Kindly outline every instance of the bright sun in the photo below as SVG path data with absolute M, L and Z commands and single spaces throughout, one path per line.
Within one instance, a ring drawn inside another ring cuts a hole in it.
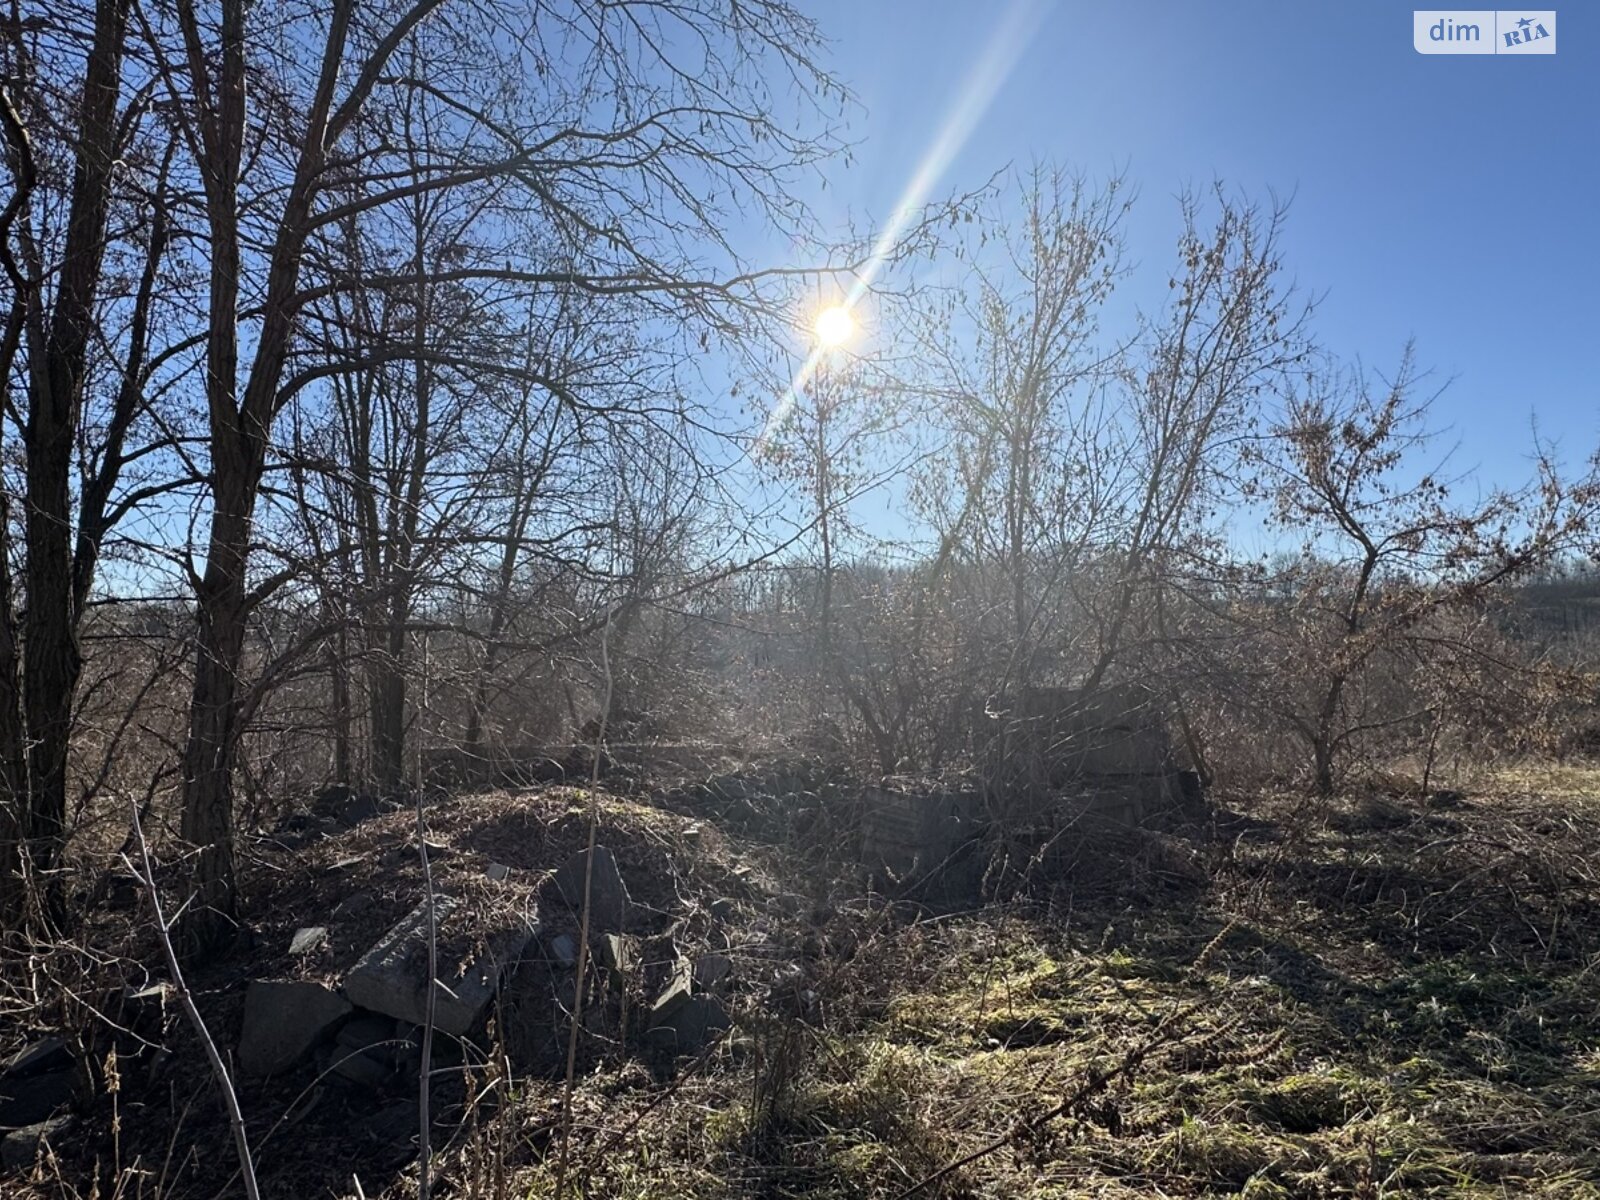
M 849 340 L 856 330 L 856 322 L 848 308 L 842 305 L 833 305 L 824 309 L 817 315 L 814 326 L 814 331 L 819 342 L 825 347 L 837 347 Z

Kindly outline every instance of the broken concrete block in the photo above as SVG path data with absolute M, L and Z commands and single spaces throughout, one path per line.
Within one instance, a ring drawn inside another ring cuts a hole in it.
M 590 933 L 625 931 L 629 902 L 627 888 L 611 852 L 605 846 L 596 846 L 590 888 Z M 580 851 L 569 858 L 556 873 L 555 882 L 562 898 L 575 913 L 580 911 L 584 897 L 586 852 Z
M 60 1108 L 72 1100 L 77 1082 L 71 1053 L 64 1039 L 53 1035 L 36 1040 L 14 1053 L 0 1065 L 0 1131 L 30 1127 L 46 1121 Z
M 652 1027 L 666 1021 L 687 1004 L 694 994 L 692 966 L 685 960 L 679 960 L 666 987 L 651 1006 L 650 1023 Z
M 693 981 L 696 989 L 704 991 L 712 990 L 719 986 L 732 972 L 734 964 L 732 959 L 725 954 L 707 953 L 696 957 L 693 966 Z
M 550 941 L 549 946 L 551 955 L 557 963 L 569 967 L 575 965 L 577 960 L 577 940 L 572 934 L 561 934 Z
M 68 1068 L 32 1075 L 10 1075 L 0 1079 L 0 1130 L 17 1129 L 43 1122 L 73 1099 L 76 1083 L 74 1069 Z
M 369 1012 L 358 1012 L 338 1033 L 336 1040 L 339 1045 L 349 1048 L 360 1049 L 387 1045 L 399 1036 L 397 1021 Z
M 509 866 L 501 863 L 490 863 L 486 869 L 486 877 L 495 882 L 502 882 L 509 878 L 510 872 Z
M 381 1087 L 394 1071 L 397 1035 L 395 1022 L 372 1014 L 361 1014 L 350 1021 L 340 1030 L 328 1066 L 332 1074 L 344 1083 L 366 1088 Z
M 594 942 L 595 957 L 602 968 L 618 976 L 625 975 L 632 971 L 636 961 L 636 951 L 633 941 L 625 935 L 615 934 L 605 934 Z
M 342 984 L 345 995 L 360 1008 L 419 1025 L 427 1020 L 429 927 L 427 903 L 422 902 L 385 934 L 350 971 Z M 441 978 L 435 982 L 434 1027 L 454 1036 L 466 1035 L 479 1023 L 505 971 L 519 958 L 538 929 L 531 916 L 481 938 L 482 950 L 463 965 L 458 954 L 444 953 L 438 957 Z M 434 903 L 436 921 L 441 925 L 459 907 L 455 897 L 439 896 Z
M 31 1076 L 65 1068 L 71 1066 L 71 1057 L 64 1040 L 57 1036 L 49 1036 L 34 1041 L 11 1056 L 0 1066 L 0 1076 L 9 1079 Z
M 60 1138 L 69 1131 L 75 1121 L 69 1114 L 13 1130 L 0 1139 L 0 1164 L 7 1168 L 18 1169 L 32 1167 L 42 1146 Z
M 303 956 L 311 953 L 323 946 L 328 940 L 328 926 L 313 926 L 298 929 L 293 936 L 289 948 L 289 954 L 295 956 Z
M 240 1069 L 245 1075 L 258 1076 L 276 1074 L 294 1067 L 325 1033 L 352 1011 L 351 1003 L 320 983 L 301 981 L 252 981 L 246 993 L 243 1024 L 238 1053 Z
M 646 1036 L 651 1043 L 678 1054 L 696 1053 L 732 1026 L 723 1003 L 714 996 L 685 996 L 666 1016 L 659 1015 L 653 1010 L 651 1023 Z

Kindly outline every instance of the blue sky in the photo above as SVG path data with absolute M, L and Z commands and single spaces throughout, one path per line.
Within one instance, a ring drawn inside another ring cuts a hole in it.
M 1218 178 L 1256 195 L 1293 193 L 1285 259 L 1302 287 L 1324 296 L 1316 327 L 1328 348 L 1380 368 L 1393 365 L 1405 340 L 1415 336 L 1420 362 L 1451 383 L 1435 412 L 1460 469 L 1475 468 L 1483 481 L 1514 484 L 1528 477 L 1532 419 L 1574 464 L 1600 445 L 1600 389 L 1594 357 L 1600 309 L 1600 6 L 1558 8 L 1556 56 L 1421 56 L 1412 46 L 1412 8 L 1377 2 L 1278 0 L 1056 0 L 943 180 L 945 189 L 975 186 L 1002 166 L 1050 158 L 1098 175 L 1124 167 L 1143 197 L 1128 229 L 1131 258 L 1149 268 L 1127 284 L 1136 302 L 1159 303 L 1176 230 L 1175 192 Z M 887 215 L 1006 6 L 957 0 L 824 0 L 811 6 L 833 43 L 832 63 L 863 104 L 850 132 L 859 144 L 856 166 L 831 173 L 821 215 Z

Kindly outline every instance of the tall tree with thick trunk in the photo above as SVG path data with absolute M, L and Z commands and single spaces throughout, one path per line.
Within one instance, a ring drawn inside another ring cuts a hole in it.
M 116 178 L 143 125 L 143 99 L 121 107 L 131 0 L 95 0 L 79 84 L 42 74 L 76 60 L 69 44 L 42 69 L 20 25 L 4 47 L 8 80 L 0 92 L 0 120 L 14 190 L 0 215 L 0 263 L 13 291 L 0 356 L 0 384 L 18 386 L 24 487 L 22 596 L 15 595 L 8 567 L 0 579 L 0 771 L 9 795 L 0 822 L 0 893 L 16 896 L 27 873 L 44 883 L 43 906 L 55 918 L 62 915 L 54 874 L 60 867 L 67 837 L 67 767 L 73 711 L 83 660 L 77 637 L 105 536 L 121 517 L 160 486 L 119 497 L 116 490 L 128 455 L 124 442 L 142 408 L 155 275 L 166 251 L 168 225 L 165 164 L 146 202 L 136 202 L 150 220 L 137 287 L 117 308 L 127 317 L 126 336 L 104 423 L 89 434 L 84 421 L 85 397 L 95 365 L 94 346 L 118 337 L 104 279 Z M 39 156 L 54 151 L 71 160 L 64 229 L 51 230 Z M 54 110 L 65 101 L 77 117 L 66 144 L 41 148 L 30 129 L 36 117 L 50 135 Z M 79 477 L 79 454 L 89 444 L 95 452 L 86 475 Z M 6 903 L 7 913 L 23 913 L 24 905 Z M 8 520 L 0 523 L 0 538 L 11 535 Z
M 196 580 L 197 653 L 184 764 L 183 837 L 196 848 L 195 882 L 199 904 L 182 928 L 186 949 L 202 953 L 227 937 L 236 907 L 234 891 L 232 773 L 241 693 L 238 678 L 251 599 L 246 574 L 254 511 L 295 317 L 295 295 L 316 192 L 329 149 L 357 113 L 399 39 L 436 5 L 425 3 L 411 9 L 365 62 L 337 112 L 334 107 L 355 0 L 335 2 L 320 50 L 320 68 L 268 262 L 265 295 L 252 365 L 240 389 L 238 321 L 243 253 L 239 199 L 240 168 L 247 134 L 248 6 L 241 0 L 223 0 L 218 6 L 218 46 L 212 55 L 193 0 L 179 0 L 176 9 L 189 85 L 182 97 L 194 111 L 183 127 L 203 183 L 210 246 L 209 303 L 204 375 L 210 440 L 212 514 L 203 570 Z

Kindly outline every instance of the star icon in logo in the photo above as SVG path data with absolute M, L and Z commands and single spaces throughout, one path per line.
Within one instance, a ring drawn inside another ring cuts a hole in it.
M 1526 30 L 1533 22 L 1530 18 L 1524 17 L 1516 23 L 1523 29 Z

